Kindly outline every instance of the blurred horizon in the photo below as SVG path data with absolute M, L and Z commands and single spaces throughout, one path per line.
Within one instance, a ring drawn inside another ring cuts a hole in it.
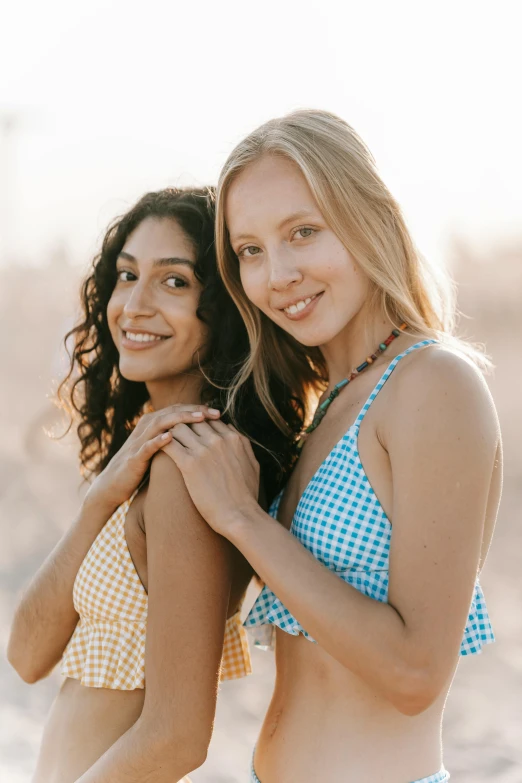
M 447 252 L 448 237 L 457 235 L 478 248 L 498 236 L 515 236 L 519 232 L 522 118 L 518 93 L 521 61 L 515 3 L 499 0 L 493 9 L 485 2 L 441 0 L 435 7 L 409 0 L 398 0 L 391 6 L 383 0 L 364 5 L 266 0 L 259 8 L 231 0 L 178 7 L 160 0 L 149 1 L 146 15 L 121 0 L 96 0 L 72 6 L 64 0 L 50 0 L 43 7 L 34 0 L 21 0 L 9 8 L 8 21 L 0 30 L 0 264 L 9 259 L 37 265 L 59 246 L 78 264 L 95 253 L 107 224 L 147 190 L 179 184 L 214 184 L 225 158 L 242 136 L 264 121 L 297 108 L 314 107 L 334 111 L 350 123 L 368 145 L 387 184 L 403 208 L 415 240 L 423 253 L 441 262 Z

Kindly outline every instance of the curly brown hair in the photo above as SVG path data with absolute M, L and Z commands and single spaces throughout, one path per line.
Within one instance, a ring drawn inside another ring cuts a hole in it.
M 145 194 L 128 212 L 114 221 L 106 232 L 101 250 L 81 288 L 82 320 L 65 336 L 65 342 L 74 341 L 69 372 L 59 388 L 58 397 L 78 422 L 77 431 L 80 442 L 80 460 L 82 472 L 89 475 L 101 472 L 131 433 L 149 397 L 145 383 L 126 380 L 119 371 L 119 354 L 111 336 L 107 319 L 107 307 L 117 280 L 116 260 L 130 235 L 145 218 L 168 218 L 176 221 L 193 244 L 196 252 L 195 276 L 203 287 L 196 314 L 208 327 L 209 339 L 205 352 L 204 377 L 201 400 L 225 412 L 228 389 L 250 351 L 247 332 L 239 312 L 225 288 L 217 268 L 214 243 L 214 189 L 168 189 Z M 274 377 L 271 381 L 272 394 L 293 435 L 283 434 L 261 405 L 252 383 L 245 384 L 236 403 L 233 424 L 249 437 L 261 466 L 263 483 L 268 499 L 274 496 L 286 478 L 295 460 L 295 437 L 303 427 L 304 405 L 280 379 Z

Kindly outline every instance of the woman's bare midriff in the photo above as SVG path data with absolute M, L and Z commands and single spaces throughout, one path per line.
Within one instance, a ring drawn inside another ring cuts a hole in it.
M 345 783 L 401 783 L 422 778 L 438 771 L 442 765 L 441 752 L 441 727 L 443 707 L 450 683 L 434 705 L 420 715 L 412 717 L 404 715 L 377 695 L 359 678 L 348 671 L 320 647 L 301 636 L 295 637 L 277 629 L 276 652 L 278 673 L 274 694 L 258 741 L 256 753 L 256 772 L 262 783 L 341 781 Z
M 64 682 L 53 705 L 46 724 L 33 783 L 73 783 L 103 755 L 138 719 L 142 711 L 145 691 L 141 689 L 127 691 L 85 687 L 78 681 L 68 678 Z

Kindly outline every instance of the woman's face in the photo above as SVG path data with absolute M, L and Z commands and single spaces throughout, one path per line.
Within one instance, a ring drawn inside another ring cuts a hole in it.
M 346 248 L 327 224 L 300 169 L 285 157 L 267 155 L 247 167 L 231 184 L 226 199 L 226 221 L 233 249 L 239 259 L 241 281 L 246 295 L 262 312 L 306 347 L 326 345 L 341 333 L 363 306 L 368 296 L 368 281 Z
M 204 345 L 207 333 L 205 325 L 196 315 L 201 289 L 194 272 L 196 258 L 193 244 L 174 219 L 147 218 L 130 234 L 117 260 L 117 282 L 107 308 L 108 323 L 112 337 L 120 355 L 119 365 L 121 374 L 130 381 L 151 382 L 171 379 L 197 366 L 197 350 Z

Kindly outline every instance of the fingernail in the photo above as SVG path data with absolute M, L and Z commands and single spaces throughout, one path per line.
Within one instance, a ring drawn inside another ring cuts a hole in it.
M 220 415 L 220 411 L 216 409 L 210 408 L 209 407 L 208 412 L 214 415 Z
M 166 440 L 170 438 L 170 432 L 165 432 L 161 437 L 162 440 Z
M 201 418 L 203 415 L 203 413 L 201 412 L 192 412 L 192 416 L 197 418 Z

